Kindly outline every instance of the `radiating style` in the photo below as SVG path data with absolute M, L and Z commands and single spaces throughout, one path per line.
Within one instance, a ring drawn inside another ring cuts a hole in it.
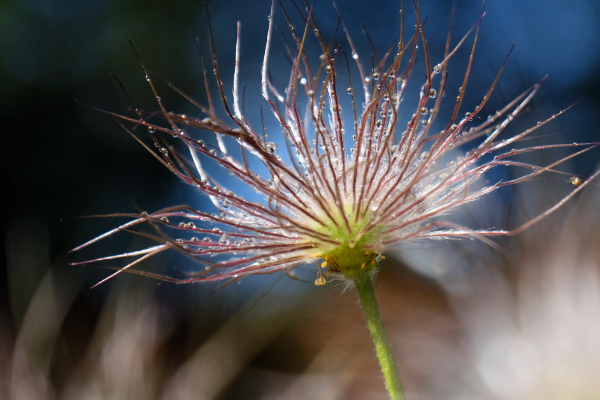
M 107 279 L 164 250 L 176 249 L 199 261 L 204 267 L 200 273 L 181 279 L 129 270 L 133 272 L 178 283 L 207 282 L 241 278 L 247 275 L 289 271 L 302 264 L 318 262 L 317 286 L 335 277 L 353 278 L 358 274 L 374 270 L 383 253 L 401 243 L 425 239 L 473 237 L 494 246 L 489 236 L 516 234 L 555 210 L 592 180 L 556 171 L 555 166 L 592 148 L 598 143 L 567 144 L 512 148 L 527 135 L 539 133 L 546 124 L 567 110 L 560 111 L 530 128 L 508 137 L 503 134 L 508 124 L 523 111 L 546 79 L 541 80 L 500 110 L 482 120 L 479 115 L 493 92 L 505 64 L 498 65 L 498 74 L 477 107 L 467 110 L 461 107 L 470 75 L 483 11 L 470 31 L 453 44 L 449 30 L 445 51 L 435 66 L 429 55 L 424 27 L 416 7 L 416 29 L 406 32 L 403 13 L 398 45 L 379 58 L 375 53 L 363 61 L 363 52 L 356 49 L 339 13 L 339 25 L 346 34 L 342 40 L 327 42 L 308 9 L 303 29 L 296 30 L 284 9 L 282 13 L 290 28 L 288 35 L 294 47 L 286 47 L 291 61 L 287 87 L 277 88 L 270 79 L 269 60 L 274 24 L 272 6 L 262 68 L 262 94 L 280 127 L 279 131 L 251 125 L 241 111 L 239 64 L 241 26 L 238 22 L 236 54 L 232 101 L 227 100 L 211 39 L 210 52 L 219 93 L 209 93 L 209 77 L 204 73 L 209 105 L 202 105 L 171 83 L 166 83 L 198 108 L 197 116 L 168 112 L 154 86 L 155 76 L 141 65 L 158 104 L 158 111 L 146 112 L 131 103 L 138 117 L 128 117 L 108 112 L 119 120 L 146 127 L 157 151 L 133 136 L 167 168 L 212 201 L 216 210 L 201 211 L 185 206 L 171 207 L 151 213 L 119 214 L 132 220 L 74 249 L 78 250 L 109 236 L 147 222 L 152 227 L 157 246 L 85 262 L 97 262 L 125 257 L 138 257 Z M 514 230 L 474 230 L 441 220 L 441 216 L 502 187 L 526 181 L 546 173 L 562 173 L 576 188 L 558 204 Z M 210 160 L 264 198 L 260 203 L 248 201 L 218 182 L 219 171 L 207 171 L 202 165 Z M 472 48 L 457 96 L 446 91 L 450 60 L 463 44 Z M 559 147 L 573 148 L 573 153 L 548 165 L 539 166 L 516 160 L 514 156 Z M 481 179 L 490 169 L 509 166 L 525 172 L 518 178 L 491 184 Z M 406 96 L 407 83 L 425 77 L 417 99 Z M 166 140 L 172 136 L 186 144 L 191 156 L 176 153 Z M 250 168 L 251 158 L 260 160 L 269 174 L 259 174 Z M 320 49 L 305 48 L 309 34 L 317 38 Z M 442 106 L 451 110 L 450 118 L 442 122 L 437 116 Z M 207 131 L 215 134 L 218 146 L 205 144 Z M 226 109 L 223 117 L 214 109 L 216 97 Z M 236 141 L 240 148 L 232 153 L 229 149 Z M 352 107 L 341 107 L 350 99 Z

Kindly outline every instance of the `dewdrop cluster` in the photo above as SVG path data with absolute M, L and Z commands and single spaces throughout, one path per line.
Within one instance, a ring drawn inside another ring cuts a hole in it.
M 363 64 L 345 26 L 346 38 L 331 45 L 322 37 L 309 9 L 303 29 L 297 32 L 285 13 L 295 48 L 287 50 L 292 61 L 288 87 L 276 88 L 269 79 L 268 66 L 273 29 L 272 7 L 262 68 L 262 95 L 281 129 L 275 132 L 251 125 L 241 111 L 238 77 L 241 27 L 239 23 L 232 101 L 227 100 L 211 40 L 211 57 L 219 92 L 215 97 L 208 93 L 208 73 L 204 74 L 210 104 L 204 106 L 167 81 L 168 85 L 198 107 L 198 116 L 167 112 L 155 88 L 152 75 L 141 63 L 160 110 L 149 113 L 134 106 L 137 118 L 108 113 L 121 120 L 145 126 L 156 150 L 134 137 L 179 178 L 210 199 L 218 211 L 213 213 L 182 206 L 169 208 L 150 213 L 114 215 L 130 216 L 132 220 L 74 249 L 80 249 L 108 236 L 146 222 L 154 229 L 157 245 L 142 250 L 89 261 L 93 262 L 133 256 L 137 259 L 114 274 L 124 271 L 143 260 L 168 249 L 179 249 L 206 266 L 199 274 L 180 279 L 129 270 L 141 274 L 180 283 L 217 281 L 290 270 L 304 263 L 318 262 L 316 285 L 322 285 L 333 276 L 350 278 L 376 269 L 382 253 L 401 242 L 471 236 L 488 242 L 487 236 L 515 234 L 545 217 L 587 184 L 580 177 L 570 177 L 577 188 L 559 204 L 515 230 L 475 230 L 442 221 L 440 217 L 503 186 L 522 182 L 546 173 L 565 160 L 595 147 L 596 143 L 553 145 L 504 150 L 561 114 L 564 110 L 511 137 L 499 139 L 508 124 L 524 109 L 543 83 L 543 79 L 502 109 L 484 119 L 476 118 L 492 94 L 504 64 L 477 108 L 459 113 L 471 70 L 482 14 L 469 32 L 451 47 L 451 37 L 438 65 L 431 67 L 424 28 L 417 8 L 415 29 L 405 33 L 403 19 L 399 45 L 368 68 Z M 458 96 L 444 94 L 449 61 L 470 36 L 473 40 L 469 62 Z M 544 167 L 514 161 L 512 156 L 553 147 L 584 147 L 579 151 Z M 209 160 L 263 197 L 263 202 L 250 202 L 217 182 L 218 171 L 207 172 L 203 166 Z M 527 172 L 513 180 L 489 184 L 475 183 L 488 171 L 497 166 L 516 166 Z M 418 98 L 404 99 L 407 82 L 424 77 Z M 441 107 L 453 109 L 452 117 L 434 131 L 433 124 Z M 188 147 L 190 156 L 176 153 L 167 142 L 174 136 Z M 259 175 L 249 167 L 249 158 L 259 159 L 268 171 L 268 176 Z M 310 34 L 320 42 L 320 51 L 304 49 Z M 213 97 L 219 98 L 226 111 L 225 119 L 214 111 Z M 287 148 L 280 148 L 267 137 L 283 136 Z M 205 144 L 207 131 L 215 134 L 218 147 Z M 232 156 L 227 148 L 236 141 L 242 155 Z M 341 110 L 349 97 L 353 107 Z M 318 56 L 318 68 L 310 68 Z

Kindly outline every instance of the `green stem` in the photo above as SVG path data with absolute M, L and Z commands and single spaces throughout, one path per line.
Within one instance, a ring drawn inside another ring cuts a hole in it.
M 396 364 L 393 357 L 390 344 L 385 331 L 371 279 L 368 273 L 364 273 L 358 275 L 353 278 L 373 340 L 384 377 L 387 390 L 392 400 L 406 400 L 398 372 Z

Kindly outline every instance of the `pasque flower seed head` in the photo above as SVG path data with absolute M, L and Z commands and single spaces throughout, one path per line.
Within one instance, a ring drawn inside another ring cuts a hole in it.
M 327 44 L 309 10 L 303 30 L 297 32 L 284 12 L 294 48 L 288 48 L 291 65 L 288 85 L 282 90 L 272 83 L 268 69 L 274 22 L 272 7 L 262 66 L 261 93 L 280 127 L 279 131 L 252 126 L 242 111 L 239 83 L 241 26 L 239 21 L 232 102 L 226 96 L 211 39 L 211 58 L 225 117 L 217 114 L 208 87 L 208 76 L 204 74 L 209 104 L 204 106 L 170 83 L 166 83 L 197 107 L 199 115 L 168 113 L 156 91 L 152 74 L 141 64 L 160 110 L 148 113 L 133 105 L 137 119 L 109 113 L 119 119 L 146 126 L 158 152 L 136 137 L 166 168 L 210 199 L 218 213 L 185 207 L 173 207 L 151 213 L 127 214 L 134 219 L 76 248 L 80 249 L 111 234 L 147 222 L 155 229 L 158 245 L 138 251 L 107 257 L 95 261 L 134 256 L 139 258 L 116 273 L 126 270 L 152 255 L 176 247 L 206 266 L 202 274 L 180 279 L 132 271 L 175 282 L 209 282 L 292 269 L 303 263 L 318 261 L 317 286 L 334 276 L 349 278 L 375 269 L 383 253 L 401 242 L 471 236 L 493 244 L 487 236 L 516 234 L 555 210 L 592 180 L 573 177 L 574 191 L 554 207 L 514 230 L 474 230 L 442 221 L 440 217 L 503 186 L 516 184 L 555 170 L 555 165 L 595 147 L 596 143 L 550 145 L 504 150 L 559 116 L 564 109 L 525 131 L 500 139 L 508 124 L 523 111 L 546 79 L 541 80 L 502 109 L 482 121 L 478 116 L 490 97 L 505 64 L 498 65 L 498 74 L 476 108 L 460 112 L 471 70 L 483 12 L 470 31 L 453 46 L 448 34 L 446 50 L 433 68 L 418 7 L 414 31 L 403 27 L 397 47 L 372 63 L 364 63 L 345 26 L 346 40 Z M 210 159 L 228 173 L 263 197 L 262 203 L 251 202 L 217 183 L 214 173 L 208 174 L 202 164 Z M 472 40 L 471 54 L 456 98 L 446 86 L 450 61 L 467 40 Z M 578 151 L 544 167 L 514 160 L 514 156 L 555 147 L 570 147 Z M 489 184 L 480 183 L 485 173 L 496 166 L 516 166 L 527 172 L 517 179 Z M 167 144 L 169 135 L 183 142 L 190 151 L 191 163 Z M 417 99 L 408 98 L 407 83 L 426 76 Z M 260 160 L 269 173 L 263 176 L 251 170 L 249 158 Z M 306 48 L 310 34 L 319 41 L 318 57 Z M 452 110 L 450 118 L 440 124 L 438 113 L 443 106 Z M 216 135 L 217 147 L 206 143 L 206 131 Z M 228 148 L 235 141 L 242 156 L 233 156 Z M 231 258 L 215 262 L 208 257 L 227 254 Z M 167 122 L 164 126 L 155 121 L 160 118 Z

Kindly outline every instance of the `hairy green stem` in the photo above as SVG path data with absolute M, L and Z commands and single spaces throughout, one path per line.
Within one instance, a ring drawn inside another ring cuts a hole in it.
M 353 278 L 368 325 L 384 377 L 387 390 L 392 400 L 404 400 L 406 399 L 392 352 L 390 344 L 385 331 L 371 279 L 368 273 L 364 273 L 358 275 Z

